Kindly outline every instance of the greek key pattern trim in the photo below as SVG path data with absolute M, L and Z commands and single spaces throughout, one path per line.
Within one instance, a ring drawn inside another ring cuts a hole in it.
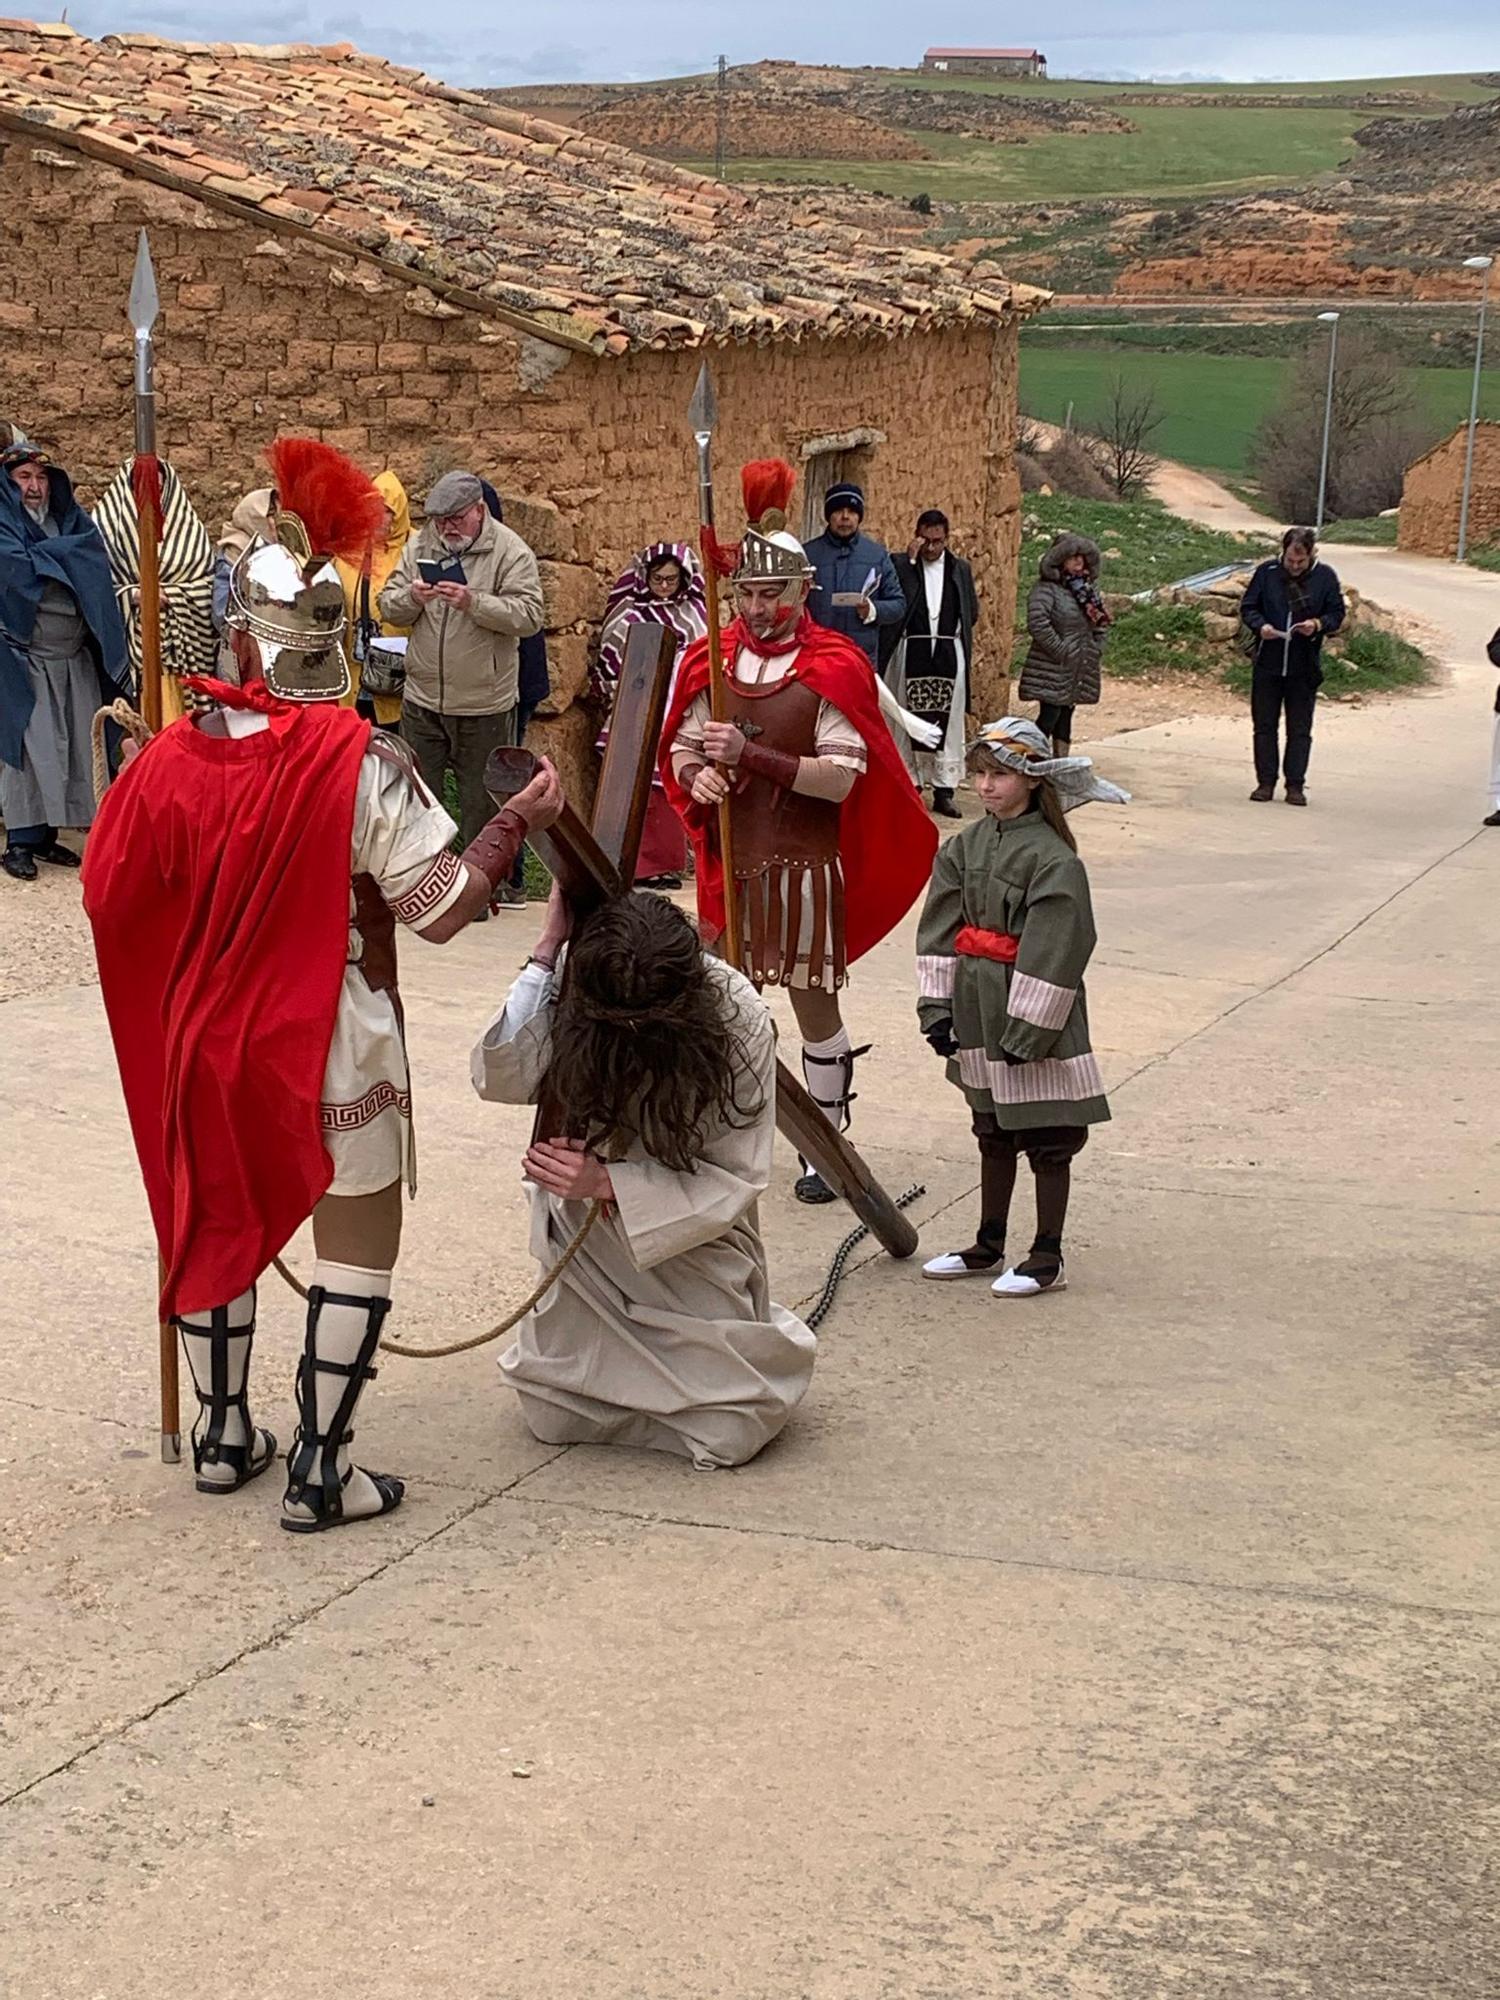
M 413 888 L 396 898 L 390 900 L 389 906 L 397 919 L 408 927 L 415 927 L 448 897 L 461 876 L 462 862 L 451 851 L 446 849 L 435 857 L 428 870 Z
M 320 1118 L 322 1130 L 332 1132 L 347 1132 L 357 1130 L 372 1122 L 388 1109 L 394 1108 L 400 1116 L 409 1119 L 411 1114 L 411 1099 L 409 1091 L 400 1090 L 387 1080 L 383 1080 L 369 1089 L 360 1100 L 351 1104 L 320 1104 Z

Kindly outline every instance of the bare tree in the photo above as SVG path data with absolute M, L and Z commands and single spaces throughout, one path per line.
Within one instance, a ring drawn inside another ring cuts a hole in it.
M 1356 327 L 1341 336 L 1334 379 L 1326 504 L 1327 518 L 1358 518 L 1399 502 L 1404 467 L 1431 442 L 1431 433 L 1416 416 L 1414 393 L 1397 359 L 1376 337 Z M 1283 520 L 1311 521 L 1316 513 L 1327 384 L 1327 349 L 1321 342 L 1311 345 L 1293 365 L 1282 398 L 1255 433 L 1251 468 L 1268 503 Z
M 1098 447 L 1094 455 L 1116 496 L 1123 500 L 1135 498 L 1147 490 L 1160 461 L 1148 444 L 1166 417 L 1150 384 L 1131 385 L 1121 370 L 1113 376 L 1102 413 L 1094 418 L 1088 427 Z

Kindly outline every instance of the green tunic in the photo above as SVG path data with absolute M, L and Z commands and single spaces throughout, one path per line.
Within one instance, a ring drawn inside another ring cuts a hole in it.
M 1036 810 L 1005 823 L 987 814 L 946 841 L 938 853 L 918 932 L 918 1015 L 924 1033 L 950 1018 L 960 1054 L 948 1062 L 948 1078 L 962 1089 L 972 1109 L 991 1113 L 1003 1129 L 1088 1125 L 1110 1117 L 1089 1035 L 1082 977 L 1096 940 L 1084 864 Z M 965 925 L 1021 939 L 1015 965 L 955 953 L 956 935 Z

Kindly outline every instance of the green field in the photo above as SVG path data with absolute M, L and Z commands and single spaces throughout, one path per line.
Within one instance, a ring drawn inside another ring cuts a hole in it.
M 923 192 L 943 201 L 1067 200 L 1097 195 L 1147 197 L 1238 192 L 1302 181 L 1332 170 L 1352 152 L 1352 132 L 1371 115 L 1357 110 L 1263 109 L 1147 106 L 1127 110 L 1138 130 L 1049 134 L 1006 146 L 943 133 L 915 132 L 910 135 L 934 157 L 926 161 L 881 162 L 735 158 L 726 168 L 730 180 L 842 185 L 907 197 Z M 712 172 L 711 162 L 699 162 L 699 171 Z
M 1064 422 L 1070 401 L 1076 426 L 1087 429 L 1116 371 L 1135 384 L 1147 380 L 1154 388 L 1166 419 L 1152 442 L 1162 456 L 1211 471 L 1252 477 L 1251 444 L 1256 429 L 1274 404 L 1291 364 L 1275 358 L 1062 347 L 1038 335 L 1023 338 L 1020 401 L 1026 414 L 1054 424 Z M 1450 429 L 1467 418 L 1472 377 L 1459 368 L 1403 369 L 1416 388 L 1419 412 L 1438 430 Z M 1485 369 L 1480 412 L 1500 419 L 1500 368 Z

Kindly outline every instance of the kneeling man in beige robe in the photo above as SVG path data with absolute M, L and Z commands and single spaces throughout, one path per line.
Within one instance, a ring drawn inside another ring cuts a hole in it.
M 532 1252 L 544 1270 L 556 1264 L 596 1200 L 606 1205 L 577 1255 L 526 1320 L 499 1363 L 533 1434 L 546 1443 L 614 1443 L 673 1451 L 703 1469 L 744 1464 L 778 1433 L 810 1381 L 816 1343 L 812 1330 L 770 1298 L 756 1203 L 770 1181 L 775 1127 L 775 1038 L 770 1014 L 748 979 L 702 952 L 692 925 L 673 904 L 647 891 L 617 898 L 584 920 L 559 968 L 570 916 L 556 893 L 537 949 L 472 1056 L 474 1088 L 489 1101 L 548 1104 L 547 1127 L 562 1136 L 533 1142 L 524 1159 L 532 1200 Z

